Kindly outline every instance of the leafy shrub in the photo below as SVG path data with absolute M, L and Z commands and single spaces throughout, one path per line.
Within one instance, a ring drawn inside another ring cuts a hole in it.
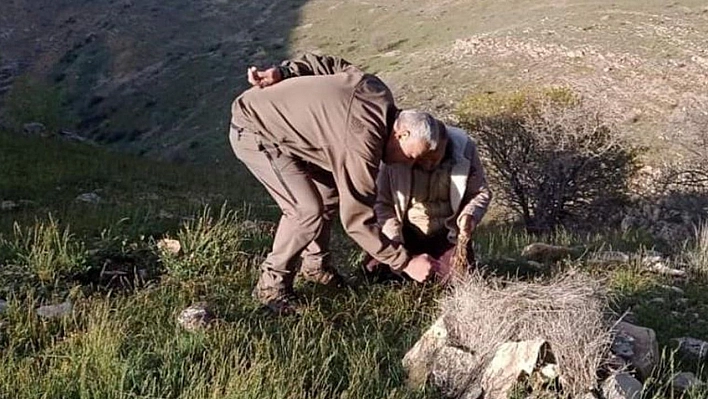
M 475 95 L 467 99 L 458 110 L 459 123 L 476 138 L 497 198 L 523 220 L 528 230 L 536 232 L 549 231 L 561 226 L 570 227 L 587 226 L 595 222 L 603 222 L 614 206 L 623 203 L 628 190 L 628 179 L 637 171 L 639 150 L 626 143 L 602 119 L 599 114 L 584 104 L 582 100 L 567 89 L 551 89 L 546 91 Z

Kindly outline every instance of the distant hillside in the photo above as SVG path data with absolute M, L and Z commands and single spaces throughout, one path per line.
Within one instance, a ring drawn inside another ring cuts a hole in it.
M 471 92 L 498 91 L 530 86 L 564 85 L 590 97 L 646 145 L 668 147 L 664 133 L 696 103 L 708 103 L 708 7 L 703 0 L 661 1 L 628 0 L 621 2 L 598 0 L 576 3 L 547 0 L 481 1 L 458 0 L 364 1 L 306 0 L 222 0 L 161 2 L 156 0 L 5 0 L 0 18 L 0 96 L 8 97 L 18 76 L 29 74 L 45 80 L 50 94 L 61 91 L 67 129 L 120 149 L 167 159 L 212 161 L 230 156 L 225 138 L 230 102 L 245 87 L 244 70 L 249 65 L 268 66 L 291 54 L 311 50 L 340 55 L 383 77 L 391 86 L 402 105 L 431 110 L 448 119 L 459 100 Z

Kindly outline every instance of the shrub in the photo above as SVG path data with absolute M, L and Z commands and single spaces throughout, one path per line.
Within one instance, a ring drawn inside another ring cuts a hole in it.
M 582 100 L 567 89 L 552 89 L 538 92 L 518 92 L 507 94 L 486 94 L 473 96 L 467 99 L 458 110 L 459 123 L 476 138 L 497 198 L 523 220 L 528 230 L 535 232 L 550 231 L 560 226 L 570 227 L 589 226 L 595 222 L 603 222 L 614 206 L 624 202 L 628 191 L 628 181 L 638 168 L 639 148 L 632 147 L 618 136 L 609 125 L 602 120 L 600 114 L 584 104 Z

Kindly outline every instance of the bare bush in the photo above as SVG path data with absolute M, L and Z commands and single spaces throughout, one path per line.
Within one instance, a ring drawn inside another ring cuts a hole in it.
M 521 93 L 471 98 L 459 110 L 460 123 L 475 136 L 501 203 L 511 208 L 523 221 L 529 231 L 548 231 L 560 226 L 573 227 L 583 224 L 604 221 L 615 205 L 623 203 L 626 199 L 629 178 L 637 171 L 639 149 L 628 145 L 601 117 L 600 113 L 586 106 L 568 90 L 556 89 L 537 94 Z
M 573 271 L 571 271 L 548 282 L 505 282 L 473 276 L 468 280 L 458 284 L 450 296 L 443 300 L 442 309 L 450 343 L 467 349 L 481 360 L 477 369 L 471 370 L 472 380 L 481 378 L 485 366 L 492 358 L 500 344 L 509 341 L 543 339 L 550 343 L 559 365 L 563 395 L 571 397 L 578 397 L 596 385 L 596 371 L 607 353 L 611 340 L 611 326 L 605 318 L 605 312 L 608 307 L 608 298 L 601 281 Z
M 678 114 L 673 116 L 670 123 L 668 137 L 682 152 L 666 168 L 668 172 L 664 174 L 662 183 L 666 190 L 688 190 L 708 192 L 708 100 L 695 100 L 686 106 Z

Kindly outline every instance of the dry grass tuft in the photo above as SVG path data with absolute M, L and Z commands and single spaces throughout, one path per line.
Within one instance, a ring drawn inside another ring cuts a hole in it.
M 485 279 L 477 275 L 458 283 L 451 294 L 442 302 L 443 314 L 451 344 L 471 350 L 480 360 L 476 370 L 471 370 L 473 379 L 479 380 L 485 366 L 494 355 L 499 345 L 505 342 L 542 338 L 549 342 L 559 364 L 563 393 L 572 397 L 583 394 L 596 385 L 596 372 L 607 352 L 612 339 L 611 328 L 605 313 L 608 308 L 608 297 L 600 280 L 572 270 L 547 282 L 528 282 Z

